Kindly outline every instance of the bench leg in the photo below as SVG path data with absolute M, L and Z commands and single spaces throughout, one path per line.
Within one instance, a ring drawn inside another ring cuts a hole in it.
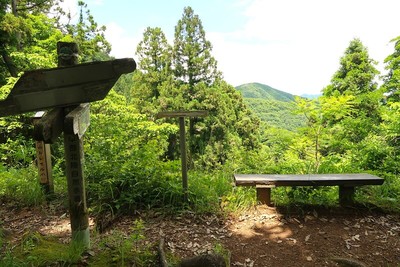
M 353 205 L 354 203 L 354 196 L 355 188 L 353 187 L 343 186 L 339 186 L 339 202 L 341 206 L 346 206 Z
M 271 205 L 271 188 L 261 187 L 256 187 L 257 195 L 257 201 L 261 203 L 261 204 L 265 204 L 269 206 Z

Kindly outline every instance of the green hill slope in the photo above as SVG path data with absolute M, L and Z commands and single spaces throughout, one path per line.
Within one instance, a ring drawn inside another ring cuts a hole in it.
M 262 84 L 258 83 L 247 83 L 249 84 L 244 84 L 237 87 L 235 88 L 241 92 L 244 98 L 256 98 L 268 100 L 274 100 L 286 102 L 290 102 L 294 101 L 295 97 L 294 95 L 275 89 L 267 85 Z
M 241 92 L 246 103 L 251 110 L 264 122 L 271 126 L 288 130 L 293 131 L 300 127 L 304 126 L 305 122 L 304 116 L 295 114 L 296 105 L 294 101 L 296 96 L 290 94 L 273 88 L 267 85 L 256 83 L 250 83 L 239 86 L 235 88 Z

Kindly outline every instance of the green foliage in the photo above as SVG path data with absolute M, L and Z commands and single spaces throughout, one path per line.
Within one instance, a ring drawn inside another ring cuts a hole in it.
M 104 33 L 107 27 L 98 25 L 84 1 L 78 1 L 78 5 L 80 9 L 79 19 L 77 25 L 67 25 L 68 33 L 69 35 L 73 36 L 74 40 L 79 46 L 81 62 L 90 62 L 95 61 L 106 60 L 110 58 L 109 54 L 111 50 L 111 45 L 105 38 Z
M 398 102 L 400 101 L 400 93 L 399 89 L 400 79 L 400 66 L 399 62 L 400 58 L 400 35 L 391 41 L 394 45 L 394 52 L 385 58 L 384 62 L 386 63 L 385 69 L 388 70 L 388 74 L 384 76 L 384 83 L 382 86 L 383 90 L 387 93 L 387 97 L 389 101 Z
M 90 266 L 155 266 L 155 258 L 151 250 L 150 246 L 142 245 L 141 241 L 145 240 L 144 231 L 144 222 L 141 220 L 136 220 L 130 229 L 130 235 L 118 230 L 113 231 L 100 241 L 97 248 L 102 252 L 98 255 L 90 262 Z
M 138 62 L 141 70 L 133 75 L 133 82 L 130 91 L 128 82 L 118 88 L 140 112 L 147 114 L 150 118 L 154 118 L 159 111 L 187 110 L 205 110 L 209 112 L 205 118 L 190 118 L 188 125 L 189 161 L 191 166 L 198 164 L 207 168 L 216 168 L 226 161 L 231 151 L 242 146 L 249 149 L 253 149 L 258 146 L 258 121 L 246 107 L 240 94 L 231 86 L 221 79 L 215 60 L 211 55 L 211 43 L 205 39 L 205 33 L 200 20 L 190 7 L 187 7 L 175 30 L 174 46 L 171 48 L 168 44 L 163 33 L 160 28 L 147 28 L 137 48 Z M 176 133 L 172 133 L 168 138 L 169 144 L 166 155 L 168 159 L 175 159 L 178 155 L 178 145 Z M 166 122 L 177 123 L 172 119 L 165 119 Z M 131 94 L 127 95 L 128 90 Z
M 189 103 L 191 107 L 189 110 L 208 110 L 208 115 L 203 119 L 193 120 L 193 127 L 188 130 L 193 132 L 190 138 L 190 150 L 193 157 L 196 152 L 199 156 L 198 163 L 207 168 L 215 168 L 226 161 L 231 153 L 235 149 L 243 147 L 250 150 L 258 147 L 258 130 L 259 122 L 257 118 L 253 116 L 244 103 L 239 93 L 231 86 L 222 81 L 209 88 L 203 83 L 196 85 L 197 96 L 196 100 Z
M 300 114 L 295 114 L 296 106 L 295 101 L 296 97 L 288 93 L 277 90 L 267 85 L 256 83 L 250 83 L 239 86 L 235 88 L 240 91 L 243 97 L 245 102 L 251 111 L 263 122 L 267 124 L 266 126 L 286 129 L 294 132 L 297 128 L 304 126 L 305 120 L 304 116 Z
M 214 253 L 218 254 L 222 256 L 223 256 L 224 260 L 225 260 L 226 266 L 227 267 L 231 266 L 230 261 L 231 256 L 231 252 L 222 245 L 223 244 L 218 243 L 216 244 L 215 244 L 213 249 Z
M 163 200 L 173 201 L 180 198 L 179 193 L 171 191 L 165 193 L 163 188 L 177 180 L 178 174 L 178 164 L 174 162 L 163 162 L 162 158 L 167 145 L 166 141 L 168 134 L 177 131 L 177 127 L 169 124 L 157 124 L 148 120 L 142 115 L 135 113 L 131 106 L 127 106 L 125 98 L 111 91 L 109 95 L 105 100 L 93 104 L 91 111 L 91 123 L 85 139 L 86 167 L 86 172 L 89 183 L 90 200 L 95 201 L 99 207 L 106 202 L 116 208 L 130 208 L 161 206 L 166 204 Z M 165 194 L 172 193 L 172 195 Z
M 23 115 L 4 117 L 0 117 L 0 148 L 2 165 L 12 167 L 17 167 L 20 165 L 25 167 L 29 165 L 33 162 L 35 154 L 34 144 L 31 135 L 32 129 L 33 127 L 31 123 L 30 114 Z M 0 98 L 5 98 L 9 93 L 17 80 L 16 78 L 9 78 L 8 83 L 0 88 Z
M 175 28 L 175 34 L 173 52 L 173 64 L 176 78 L 181 81 L 189 85 L 189 90 L 187 96 L 184 98 L 191 100 L 195 97 L 195 92 L 193 91 L 193 86 L 200 82 L 211 85 L 221 77 L 221 73 L 217 70 L 217 61 L 211 56 L 212 44 L 206 39 L 204 30 L 200 18 L 196 15 L 191 7 L 185 7 L 182 17 L 178 22 Z
M 10 54 L 14 61 L 14 63 L 21 71 L 55 67 L 57 62 L 56 47 L 56 43 L 62 39 L 62 32 L 54 27 L 55 21 L 42 14 L 34 15 L 30 14 L 23 20 L 29 29 L 29 36 L 26 37 L 24 41 L 24 46 L 22 50 L 15 51 Z
M 113 231 L 103 238 L 94 243 L 91 249 L 95 251 L 97 256 L 86 259 L 83 264 L 82 255 L 86 248 L 81 244 L 74 242 L 67 244 L 60 243 L 58 237 L 48 236 L 45 237 L 36 232 L 32 232 L 25 233 L 20 244 L 12 247 L 9 243 L 6 248 L 6 253 L 0 254 L 0 266 L 18 267 L 33 266 L 73 266 L 85 264 L 92 266 L 132 266 L 156 266 L 156 258 L 149 245 L 143 245 L 142 242 L 145 238 L 144 233 L 144 222 L 138 219 L 132 226 L 129 235 L 120 231 Z
M 29 70 L 40 68 L 47 68 L 55 65 L 55 52 L 56 42 L 62 38 L 62 34 L 60 30 L 54 27 L 55 19 L 51 19 L 46 16 L 50 8 L 54 1 L 16 1 L 17 5 L 16 9 L 10 7 L 11 1 L 8 2 L 2 10 L 4 11 L 0 17 L 0 40 L 0 51 L 5 64 L 0 67 L 0 85 L 4 85 L 7 77 L 11 76 L 16 77 L 19 72 Z
M 333 205 L 338 203 L 338 187 L 329 187 L 325 186 L 323 187 L 295 187 L 281 188 L 280 196 L 278 191 L 274 193 L 273 197 L 277 202 L 275 203 L 282 205 L 298 204 L 315 205 L 322 205 L 326 206 Z M 274 195 L 279 195 L 279 197 L 274 197 Z
M 135 105 L 141 113 L 148 114 L 153 117 L 166 106 L 162 104 L 164 98 L 169 94 L 170 88 L 174 87 L 171 65 L 172 63 L 172 48 L 168 43 L 164 34 L 160 28 L 152 28 L 148 27 L 143 34 L 143 40 L 138 44 L 136 52 L 138 59 L 139 71 L 135 72 L 133 79 L 134 87 L 128 85 L 127 95 L 127 99 Z
M 4 85 L 6 80 L 10 76 L 17 77 L 19 72 L 28 70 L 44 68 L 55 67 L 57 62 L 56 49 L 57 41 L 69 39 L 78 43 L 80 47 L 80 55 L 83 62 L 109 59 L 110 45 L 107 41 L 104 36 L 105 27 L 97 24 L 84 2 L 80 1 L 79 5 L 81 9 L 78 23 L 75 25 L 69 24 L 63 25 L 60 20 L 62 16 L 67 16 L 64 11 L 60 9 L 59 1 L 55 0 L 49 1 L 36 0 L 34 1 L 18 1 L 16 10 L 12 9 L 9 3 L 3 4 L 0 19 L 0 51 L 5 64 L 0 67 L 0 85 Z M 54 7 L 51 16 L 48 15 L 52 6 Z M 65 35 L 70 36 L 64 39 Z
M 80 261 L 84 248 L 85 247 L 75 243 L 67 244 L 63 244 L 59 243 L 57 238 L 51 237 L 44 237 L 38 233 L 33 233 L 29 232 L 25 233 L 19 246 L 9 249 L 9 256 L 7 253 L 4 258 L 0 259 L 1 266 L 51 266 L 55 264 L 58 266 L 69 266 Z
M 285 102 L 273 100 L 268 100 L 256 98 L 245 98 L 244 100 L 247 105 L 261 121 L 266 123 L 268 126 L 273 127 L 286 129 L 292 131 L 294 131 L 300 127 L 304 126 L 305 122 L 304 116 L 300 114 L 295 114 L 296 106 L 295 102 Z
M 196 212 L 212 212 L 219 213 L 220 211 L 221 205 L 224 206 L 223 201 L 226 201 L 226 197 L 232 190 L 231 183 L 232 177 L 221 171 L 215 171 L 210 173 L 206 173 L 198 171 L 189 172 L 189 195 L 188 199 L 191 206 Z
M 9 267 L 24 267 L 29 266 L 28 263 L 26 263 L 24 259 L 19 259 L 14 256 L 16 255 L 13 255 L 13 251 L 12 250 L 7 248 L 7 249 L 3 255 L 0 255 L 0 266 Z
M 368 50 L 359 39 L 353 39 L 345 51 L 343 56 L 340 60 L 340 69 L 333 75 L 330 85 L 323 89 L 323 94 L 326 96 L 332 96 L 337 94 L 344 95 L 342 94 L 358 95 L 375 91 L 377 88 L 377 84 L 374 80 L 376 75 L 380 73 L 375 69 L 376 62 L 369 58 Z
M 31 206 L 38 205 L 43 203 L 45 199 L 40 185 L 38 182 L 38 175 L 37 168 L 31 166 L 24 168 L 12 168 L 8 169 L 4 168 L 4 167 L 0 169 L 0 198 L 8 199 L 14 201 L 23 205 Z

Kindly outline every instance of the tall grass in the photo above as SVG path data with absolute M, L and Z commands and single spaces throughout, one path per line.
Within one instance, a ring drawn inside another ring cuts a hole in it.
M 45 199 L 42 189 L 38 181 L 38 172 L 36 167 L 32 166 L 20 168 L 0 168 L 0 197 L 17 201 L 22 205 L 29 206 L 38 205 L 42 203 Z

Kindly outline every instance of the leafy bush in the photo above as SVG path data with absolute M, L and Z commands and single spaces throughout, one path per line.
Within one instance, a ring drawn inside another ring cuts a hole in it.
M 91 112 L 91 124 L 85 138 L 85 155 L 86 159 L 85 170 L 89 185 L 89 199 L 101 207 L 102 203 L 106 203 L 117 209 L 126 208 L 128 209 L 159 206 L 178 201 L 182 192 L 175 190 L 179 175 L 178 162 L 168 162 L 162 160 L 167 147 L 167 135 L 177 131 L 177 127 L 170 124 L 157 124 L 149 120 L 144 116 L 136 113 L 134 109 L 127 105 L 124 97 L 112 91 L 105 100 L 93 104 Z M 164 190 L 170 185 L 170 190 Z

